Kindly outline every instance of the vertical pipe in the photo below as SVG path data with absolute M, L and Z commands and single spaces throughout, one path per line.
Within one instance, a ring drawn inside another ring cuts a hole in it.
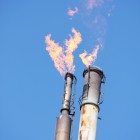
M 63 102 L 61 111 L 61 115 L 57 118 L 57 122 L 56 129 L 55 140 L 70 140 L 71 123 L 71 119 L 69 115 L 70 113 L 70 102 L 72 90 L 73 76 L 74 78 L 73 74 L 67 73 L 65 76 L 65 82 L 64 91 Z
M 96 67 L 89 67 L 89 68 L 84 70 L 83 74 L 84 80 L 84 85 L 82 97 L 81 112 L 79 128 L 78 140 L 95 140 L 96 138 L 96 129 L 98 117 L 99 107 L 98 105 L 100 96 L 100 89 L 102 81 L 102 80 L 104 76 L 103 72 L 98 68 Z

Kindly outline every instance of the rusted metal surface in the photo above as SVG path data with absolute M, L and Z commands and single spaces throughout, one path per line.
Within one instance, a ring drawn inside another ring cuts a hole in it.
M 84 78 L 84 85 L 82 97 L 81 112 L 79 128 L 78 140 L 95 140 L 96 138 L 96 129 L 98 117 L 99 107 L 100 92 L 101 82 L 102 84 L 103 73 L 99 68 L 95 67 L 89 67 L 89 68 L 85 70 L 83 74 Z
M 81 109 L 81 114 L 79 132 L 79 136 L 78 140 L 95 140 L 96 133 L 96 129 L 98 114 L 98 108 L 95 106 L 88 104 L 84 105 L 83 105 Z

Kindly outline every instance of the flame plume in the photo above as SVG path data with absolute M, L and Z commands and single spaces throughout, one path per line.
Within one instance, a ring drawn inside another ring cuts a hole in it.
M 48 51 L 50 56 L 52 59 L 53 61 L 54 59 L 54 64 L 57 69 L 60 73 L 61 75 L 65 74 L 63 72 L 65 71 L 64 62 L 64 57 L 63 50 L 61 46 L 58 45 L 60 44 L 53 42 L 55 41 L 51 40 L 51 34 L 50 34 L 46 36 L 46 45 L 47 43 L 46 51 Z
M 66 48 L 65 51 L 63 47 L 62 47 L 57 43 L 54 42 L 56 41 L 51 40 L 51 34 L 50 34 L 45 37 L 45 41 L 47 46 L 46 47 L 46 51 L 48 51 L 50 56 L 54 62 L 54 64 L 55 66 L 62 76 L 64 76 L 66 72 L 69 72 L 74 73 L 75 69 L 75 65 L 73 63 L 74 59 L 73 52 L 77 49 L 79 44 L 81 43 L 82 39 L 80 32 L 77 32 L 73 27 L 72 30 L 73 35 L 74 36 L 70 35 L 70 38 L 65 40 L 65 44 Z
M 77 13 L 78 13 L 78 9 L 79 8 L 75 7 L 75 10 L 68 9 L 68 15 L 72 17 L 73 16 Z
M 75 35 L 73 36 L 70 35 L 70 39 L 69 40 L 65 40 L 65 45 L 67 48 L 65 52 L 66 53 L 65 60 L 66 65 L 68 69 L 68 71 L 73 72 L 75 71 L 75 65 L 73 65 L 74 57 L 72 53 L 78 48 L 78 46 L 81 42 L 82 41 L 81 34 L 78 32 L 73 28 L 72 31 L 72 33 Z
M 98 51 L 100 47 L 98 44 L 91 54 L 88 54 L 85 50 L 84 53 L 80 54 L 79 56 L 82 60 L 82 61 L 87 67 L 93 63 L 94 63 L 97 57 Z

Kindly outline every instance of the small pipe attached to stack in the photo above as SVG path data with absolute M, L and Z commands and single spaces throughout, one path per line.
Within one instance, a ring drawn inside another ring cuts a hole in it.
M 57 118 L 57 122 L 56 129 L 55 140 L 70 140 L 71 124 L 72 120 L 70 116 L 71 110 L 70 111 L 70 106 L 72 91 L 72 87 L 73 81 L 75 77 L 73 74 L 69 73 L 68 72 L 65 76 L 65 82 L 64 91 L 63 102 L 61 111 L 61 115 Z
M 81 110 L 80 120 L 79 129 L 78 140 L 95 140 L 96 138 L 96 129 L 98 117 L 98 113 L 100 109 L 99 106 L 100 94 L 100 90 L 101 84 L 103 81 L 104 76 L 103 71 L 96 67 L 90 67 L 89 65 L 89 68 L 85 69 L 83 73 L 84 80 L 84 84 L 82 98 L 82 103 L 80 108 Z

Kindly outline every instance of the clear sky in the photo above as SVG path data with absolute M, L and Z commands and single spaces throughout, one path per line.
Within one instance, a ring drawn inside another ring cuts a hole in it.
M 73 140 L 77 139 L 79 123 L 79 108 L 78 100 L 82 93 L 83 83 L 82 73 L 85 67 L 78 55 L 85 49 L 91 53 L 92 48 L 88 46 L 88 41 L 86 41 L 89 37 L 87 32 L 82 25 L 80 20 L 75 16 L 72 21 L 67 14 L 68 7 L 73 7 L 79 4 L 80 0 L 75 1 L 55 0 L 0 0 L 0 140 L 53 140 L 55 133 L 56 117 L 60 115 L 61 103 L 63 93 L 64 81 L 55 67 L 49 55 L 45 50 L 45 36 L 50 33 L 52 34 L 52 39 L 63 44 L 64 41 L 71 32 L 71 28 L 74 27 L 79 31 L 80 31 L 84 39 L 77 50 L 74 52 L 76 69 L 75 74 L 78 80 L 77 83 L 75 104 L 76 108 L 76 114 L 75 118 Z M 140 76 L 139 72 L 140 68 L 140 0 L 129 0 L 125 1 L 119 0 L 114 0 L 115 7 L 107 21 L 106 34 L 103 38 L 105 43 L 103 48 L 99 52 L 97 60 L 95 64 L 103 69 L 106 76 L 106 83 L 103 87 L 104 95 L 104 102 L 101 106 L 101 110 L 99 115 L 103 120 L 98 121 L 97 136 L 97 140 L 139 140 L 140 138 L 140 110 L 139 106 L 140 98 L 139 80 Z

